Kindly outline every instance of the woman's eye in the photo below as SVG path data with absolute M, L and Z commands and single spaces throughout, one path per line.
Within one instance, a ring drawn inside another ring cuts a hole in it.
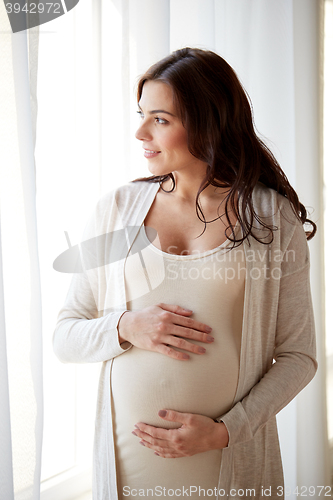
M 165 120 L 159 117 L 154 117 L 156 122 L 160 124 L 166 124 L 168 123 L 167 120 Z
M 157 116 L 155 116 L 154 119 L 156 123 L 161 124 L 167 124 L 168 122 L 168 121 Z M 138 110 L 137 112 L 141 119 L 145 118 L 144 117 L 144 114 L 142 110 Z

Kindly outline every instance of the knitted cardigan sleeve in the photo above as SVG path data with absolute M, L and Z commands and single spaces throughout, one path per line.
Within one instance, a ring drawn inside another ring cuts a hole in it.
M 235 444 L 251 440 L 262 427 L 297 395 L 312 379 L 317 369 L 314 321 L 309 278 L 309 250 L 302 224 L 297 222 L 285 250 L 284 257 L 281 266 L 281 273 L 276 323 L 274 360 L 269 369 L 247 394 L 226 413 L 216 420 L 224 422 L 229 432 L 229 447 Z M 259 334 L 258 342 L 260 343 L 260 335 L 266 335 L 262 330 Z
M 117 327 L 120 319 L 126 310 L 126 303 L 108 311 L 103 308 L 103 295 L 108 284 L 105 275 L 106 266 L 97 261 L 106 253 L 105 246 L 106 240 L 102 233 L 111 234 L 117 223 L 119 216 L 114 198 L 112 193 L 99 201 L 85 229 L 82 240 L 92 242 L 83 254 L 81 249 L 81 272 L 74 273 L 68 293 L 63 306 L 60 310 L 53 338 L 53 349 L 60 361 L 78 363 L 107 361 L 123 353 L 131 347 L 130 343 L 119 344 Z M 117 261 L 114 268 L 117 269 Z

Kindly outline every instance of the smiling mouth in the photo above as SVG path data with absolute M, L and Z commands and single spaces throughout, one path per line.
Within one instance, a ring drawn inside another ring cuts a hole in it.
M 144 151 L 147 153 L 158 153 L 161 151 L 157 151 L 149 150 L 145 149 Z

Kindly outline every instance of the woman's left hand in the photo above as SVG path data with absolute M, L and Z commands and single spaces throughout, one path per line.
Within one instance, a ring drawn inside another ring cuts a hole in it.
M 227 447 L 229 439 L 227 428 L 223 422 L 219 423 L 208 417 L 197 414 L 183 413 L 172 410 L 161 410 L 158 414 L 164 420 L 182 423 L 181 427 L 174 429 L 166 429 L 145 424 L 140 422 L 135 427 L 134 434 L 141 439 L 140 443 L 148 448 L 152 449 L 156 455 L 166 458 L 176 458 L 190 456 L 207 451 L 215 449 L 221 449 Z

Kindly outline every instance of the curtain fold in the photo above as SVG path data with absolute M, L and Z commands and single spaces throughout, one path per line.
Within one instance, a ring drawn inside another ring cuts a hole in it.
M 40 498 L 40 475 L 43 415 L 42 384 L 42 353 L 41 304 L 35 196 L 36 192 L 34 150 L 36 138 L 37 103 L 36 98 L 38 51 L 38 28 L 12 34 L 4 3 L 0 2 L 0 31 L 1 35 L 0 52 L 0 126 L 1 154 L 0 177 L 1 212 L 1 272 L 0 291 L 1 337 L 0 341 L 1 351 L 0 403 L 1 411 L 0 429 L 1 449 L 0 498 L 6 500 L 36 500 Z

